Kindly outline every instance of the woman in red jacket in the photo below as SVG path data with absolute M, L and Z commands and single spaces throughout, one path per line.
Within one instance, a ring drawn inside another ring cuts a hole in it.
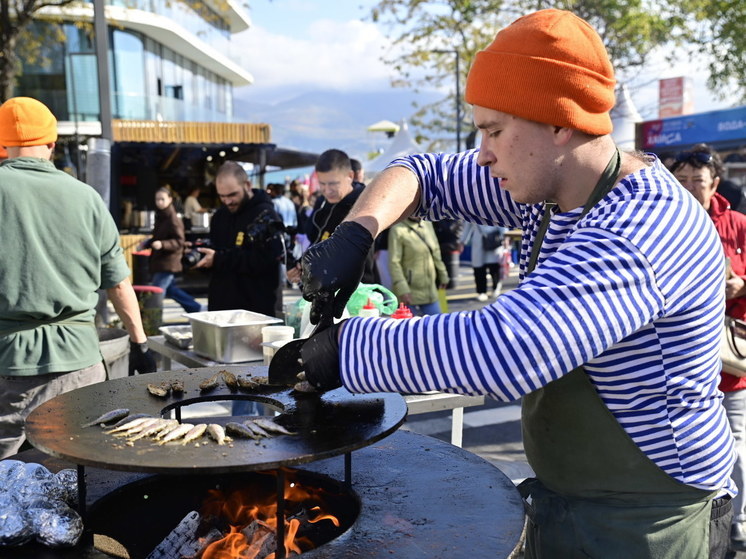
M 199 312 L 202 307 L 190 294 L 176 286 L 174 282 L 175 274 L 182 272 L 182 258 L 185 242 L 185 235 L 183 222 L 178 216 L 173 205 L 173 198 L 168 188 L 160 188 L 155 195 L 156 213 L 153 234 L 149 244 L 152 251 L 149 262 L 149 266 L 152 277 L 152 285 L 163 288 L 166 296 L 171 298 L 181 305 L 186 312 Z
M 717 153 L 705 144 L 697 144 L 692 150 L 679 153 L 671 169 L 678 180 L 702 205 L 708 212 L 722 241 L 725 257 L 730 259 L 730 271 L 726 280 L 726 314 L 732 318 L 746 319 L 746 228 L 746 215 L 732 210 L 726 198 L 716 192 L 724 168 Z M 724 393 L 724 404 L 735 439 L 738 456 L 732 476 L 740 492 L 733 502 L 733 521 L 731 535 L 732 549 L 738 551 L 746 551 L 746 506 L 744 480 L 746 473 L 746 389 L 746 377 L 735 376 L 723 370 L 719 387 Z

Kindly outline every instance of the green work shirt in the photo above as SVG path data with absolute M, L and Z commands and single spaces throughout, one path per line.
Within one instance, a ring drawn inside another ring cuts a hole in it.
M 97 332 L 94 325 L 95 307 L 98 301 L 97 289 L 113 288 L 129 275 L 115 223 L 100 196 L 93 188 L 56 169 L 50 161 L 38 158 L 22 157 L 7 160 L 0 165 L 0 331 L 0 376 L 27 376 L 78 370 L 101 361 Z

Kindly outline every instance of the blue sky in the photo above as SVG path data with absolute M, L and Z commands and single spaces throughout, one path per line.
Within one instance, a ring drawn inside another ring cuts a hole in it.
M 252 0 L 249 10 L 253 26 L 247 31 L 234 36 L 234 51 L 243 66 L 254 75 L 255 81 L 248 91 L 255 100 L 266 102 L 293 97 L 300 93 L 321 89 L 343 91 L 380 91 L 389 89 L 393 72 L 380 60 L 390 43 L 385 34 L 385 30 L 368 19 L 371 7 L 377 4 L 376 0 Z M 657 110 L 657 79 L 689 75 L 694 79 L 694 99 L 696 112 L 732 107 L 732 101 L 718 101 L 704 86 L 706 75 L 703 67 L 699 68 L 685 60 L 673 66 L 652 57 L 646 74 L 635 82 L 639 85 L 631 90 L 633 99 L 645 119 L 655 118 Z M 647 86 L 638 86 L 646 82 Z

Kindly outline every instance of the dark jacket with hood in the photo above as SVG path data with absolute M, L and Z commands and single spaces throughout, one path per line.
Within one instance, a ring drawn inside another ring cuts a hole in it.
M 341 222 L 345 219 L 365 187 L 359 183 L 354 183 L 353 190 L 336 204 L 330 204 L 322 197 L 317 201 L 308 223 L 306 233 L 312 244 L 326 240 Z M 370 248 L 361 282 L 376 284 L 380 283 L 380 278 L 374 256 L 374 247 Z
M 280 261 L 284 250 L 278 234 L 272 234 L 269 227 L 256 227 L 259 216 L 268 216 L 272 219 L 281 222 L 269 195 L 264 190 L 252 189 L 252 198 L 247 196 L 235 214 L 223 206 L 215 213 L 210 222 L 210 240 L 215 253 L 208 295 L 208 307 L 210 311 L 221 310 L 242 309 L 274 316 L 280 277 Z

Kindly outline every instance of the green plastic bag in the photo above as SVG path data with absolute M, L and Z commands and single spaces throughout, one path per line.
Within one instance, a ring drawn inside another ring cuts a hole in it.
M 382 315 L 390 315 L 398 308 L 398 301 L 396 295 L 384 286 L 377 284 L 370 284 L 360 283 L 358 287 L 349 300 L 346 307 L 351 316 L 357 316 L 362 308 L 370 300 L 373 305 L 376 306 Z

